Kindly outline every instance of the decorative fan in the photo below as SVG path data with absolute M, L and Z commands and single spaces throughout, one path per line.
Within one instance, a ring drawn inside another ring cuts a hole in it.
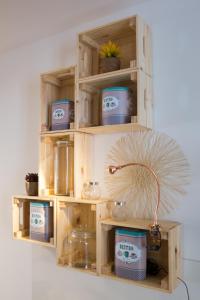
M 134 132 L 119 139 L 111 149 L 106 164 L 106 169 L 105 182 L 110 195 L 115 200 L 126 201 L 131 217 L 144 218 L 151 218 L 154 216 L 154 222 L 157 217 L 157 211 L 159 216 L 167 214 L 177 206 L 177 200 L 186 193 L 185 187 L 189 182 L 189 164 L 180 147 L 175 140 L 163 133 L 157 133 L 153 131 L 147 131 L 143 132 Z

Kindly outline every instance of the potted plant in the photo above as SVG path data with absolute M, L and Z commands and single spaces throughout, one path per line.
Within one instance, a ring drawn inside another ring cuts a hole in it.
M 102 45 L 101 44 L 99 55 L 100 53 L 100 72 L 102 73 L 114 71 L 120 69 L 120 50 L 119 46 L 115 43 L 111 41 L 109 41 L 109 42 Z
M 32 196 L 37 196 L 38 194 L 38 174 L 36 173 L 28 173 L 25 177 L 25 182 L 27 195 Z

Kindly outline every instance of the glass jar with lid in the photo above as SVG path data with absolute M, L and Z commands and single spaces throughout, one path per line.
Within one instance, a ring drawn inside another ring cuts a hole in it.
M 57 195 L 69 195 L 73 193 L 74 185 L 74 169 L 73 165 L 74 161 L 74 155 L 73 142 L 68 141 L 64 140 L 58 140 L 55 145 L 54 154 L 54 193 Z
M 71 233 L 65 238 L 63 248 L 64 253 L 63 253 L 66 258 L 67 256 L 68 265 L 72 267 L 86 269 L 93 269 L 95 268 L 96 260 L 96 235 L 95 231 L 90 230 L 85 227 L 86 226 L 81 226 L 71 230 Z

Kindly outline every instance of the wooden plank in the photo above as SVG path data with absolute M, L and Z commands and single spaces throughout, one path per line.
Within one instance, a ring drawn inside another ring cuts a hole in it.
M 144 71 L 145 73 L 145 65 L 144 40 L 144 35 L 145 25 L 141 17 L 139 16 L 137 16 L 136 19 L 136 53 L 137 67 Z
M 15 235 L 16 234 L 14 233 L 19 231 L 19 202 L 18 204 L 15 200 L 17 199 L 14 197 L 12 199 L 12 227 L 13 239 Z
M 105 82 L 110 83 L 118 81 L 124 81 L 129 80 L 132 73 L 137 73 L 137 69 L 135 68 L 125 68 L 127 69 L 123 69 L 111 72 L 98 74 L 96 75 L 90 76 L 83 78 L 79 79 L 79 84 L 92 84 L 95 86 L 99 86 L 105 84 Z
M 99 26 L 88 31 L 83 32 L 79 33 L 79 37 L 80 39 L 82 35 L 86 35 L 90 37 L 94 40 L 99 40 L 102 42 L 103 39 L 105 39 L 105 36 L 109 38 L 109 36 L 113 36 L 114 39 L 117 36 L 122 35 L 129 30 L 132 31 L 132 28 L 134 24 L 133 22 L 134 18 L 136 21 L 136 15 L 123 19 L 122 19 Z M 129 25 L 132 24 L 132 26 Z
M 42 79 L 45 83 L 49 83 L 58 87 L 61 87 L 61 83 L 60 80 L 59 80 L 55 77 L 51 75 L 43 75 Z
M 58 138 L 56 137 L 64 138 L 76 132 L 78 132 L 78 130 L 74 129 L 68 129 L 66 130 L 61 130 L 53 131 L 49 131 L 41 132 L 40 135 L 42 137 L 49 137 Z
M 39 170 L 39 179 L 40 177 L 39 184 L 39 195 L 42 196 L 48 196 L 54 194 L 54 141 L 48 137 L 41 137 L 40 148 Z
M 124 221 L 120 222 L 112 219 L 106 219 L 101 222 L 103 224 L 105 224 L 115 226 L 125 227 L 139 229 L 149 230 L 151 225 L 152 225 L 152 220 L 150 219 L 136 219 Z M 181 223 L 169 221 L 159 220 L 160 228 L 161 232 L 167 232 L 177 226 Z
M 62 80 L 70 78 L 74 76 L 75 75 L 74 70 L 70 69 L 71 70 L 58 74 L 57 77 L 58 79 L 62 79 Z
M 116 133 L 125 132 L 140 131 L 144 131 L 149 130 L 149 129 L 137 123 L 128 123 L 126 124 L 119 124 L 111 125 L 97 126 L 91 127 L 79 128 L 79 131 L 82 132 L 90 134 L 105 134 Z
M 47 75 L 51 75 L 57 77 L 61 76 L 62 78 L 62 74 L 66 74 L 66 73 L 70 74 L 70 76 L 74 74 L 74 65 L 71 66 L 63 68 L 59 68 L 55 70 L 51 70 L 47 72 L 42 73 L 41 76 L 42 77 Z
M 180 237 L 180 223 L 179 226 L 171 229 L 169 232 L 169 247 L 168 251 L 169 269 L 169 288 L 170 292 L 174 292 L 173 291 L 177 286 L 179 284 L 178 277 L 182 276 L 181 275 L 181 256 Z
M 122 283 L 134 285 L 144 288 L 147 288 L 160 291 L 161 292 L 169 293 L 169 290 L 168 290 L 164 287 L 165 288 L 161 287 L 161 283 L 162 279 L 156 276 L 148 277 L 147 278 L 147 279 L 140 281 L 138 279 L 138 281 L 127 279 L 120 277 L 116 276 L 116 275 L 112 273 L 110 274 L 101 274 L 102 277 L 109 278 L 112 280 L 116 280 L 121 282 Z
M 150 27 L 146 24 L 145 23 L 144 34 L 144 44 L 145 62 L 145 71 L 147 75 L 152 76 L 152 35 Z
M 23 237 L 14 237 L 14 240 L 18 240 L 27 242 L 41 246 L 49 247 L 54 248 L 55 248 L 55 244 L 53 244 L 50 242 L 43 242 L 31 239 L 30 238 L 29 236 L 25 237 L 25 236 Z
M 93 137 L 90 135 L 77 133 L 74 137 L 75 138 L 74 143 L 74 150 L 75 148 L 74 157 L 74 178 L 75 192 L 75 196 L 76 198 L 80 198 L 81 196 L 83 185 L 86 182 L 90 181 L 92 177 L 93 155 L 94 151 L 93 150 Z
M 51 201 L 55 201 L 56 197 L 57 196 L 36 196 L 20 195 L 17 195 L 13 196 L 14 201 L 16 199 L 34 200 L 39 201 L 46 201 L 50 202 Z
M 141 71 L 138 71 L 137 76 L 137 120 L 139 124 L 143 126 L 148 127 L 147 124 L 147 108 L 145 104 L 145 82 L 145 73 Z
M 108 202 L 112 200 L 108 198 L 101 198 L 96 200 L 94 199 L 87 199 L 79 198 L 64 196 L 56 196 L 56 200 L 60 202 L 67 203 L 65 204 L 70 203 L 75 203 L 97 205 L 101 203 Z
M 99 50 L 100 46 L 96 41 L 91 38 L 86 34 L 84 34 L 80 36 L 80 41 L 87 44 L 88 45 L 98 50 Z
M 106 243 L 107 236 L 104 235 L 106 235 L 104 231 L 103 233 L 102 230 L 101 220 L 107 218 L 111 216 L 111 207 L 110 202 L 103 202 L 105 203 L 97 204 L 96 207 L 96 260 L 97 270 L 97 274 L 101 274 L 101 266 L 105 264 L 107 255 L 106 250 L 107 252 L 107 248 L 105 247 Z
M 74 127 L 72 127 L 76 130 L 78 127 L 78 103 L 79 91 L 78 93 L 79 88 L 78 81 L 78 66 L 75 66 L 74 69 L 74 75 L 75 73 L 74 78 Z
M 146 75 L 145 76 L 145 87 L 144 100 L 146 115 L 146 124 L 148 128 L 153 128 L 153 103 L 152 86 L 152 78 L 150 76 Z

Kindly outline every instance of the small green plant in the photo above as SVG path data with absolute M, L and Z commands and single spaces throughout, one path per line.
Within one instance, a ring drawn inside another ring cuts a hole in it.
M 120 50 L 119 46 L 115 43 L 111 41 L 109 41 L 109 42 L 102 45 L 101 44 L 100 51 L 100 55 L 102 58 L 111 57 L 119 57 L 120 55 Z
M 36 173 L 29 173 L 25 176 L 25 180 L 28 182 L 38 182 L 38 174 Z

